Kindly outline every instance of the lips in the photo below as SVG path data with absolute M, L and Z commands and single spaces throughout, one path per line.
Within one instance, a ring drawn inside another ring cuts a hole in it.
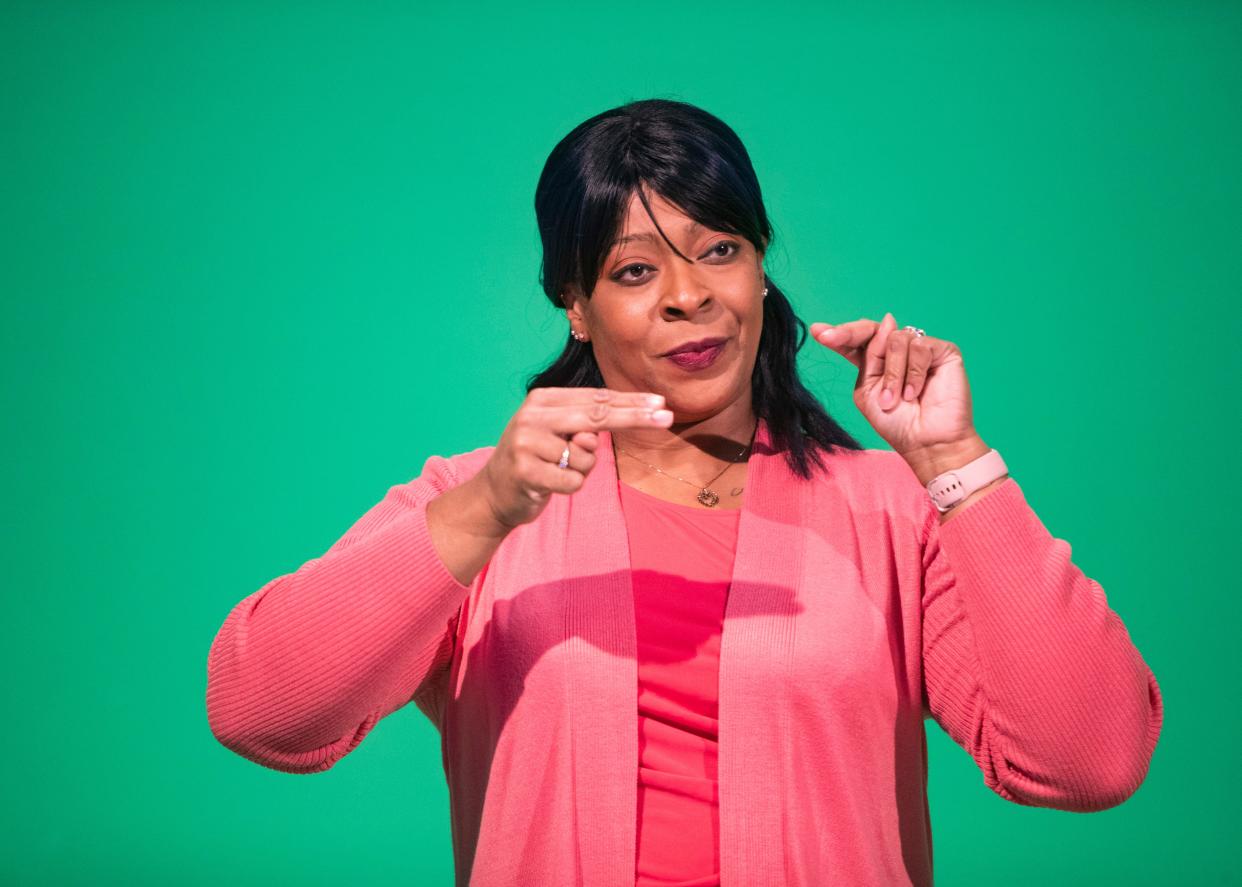
M 722 341 L 718 344 L 700 351 L 681 351 L 667 355 L 667 359 L 686 370 L 694 370 L 703 369 L 713 364 L 724 348 L 724 342 Z
M 720 345 L 726 341 L 726 337 L 712 337 L 682 344 L 671 350 L 664 353 L 662 356 L 669 357 L 680 354 L 699 352 L 703 352 Z

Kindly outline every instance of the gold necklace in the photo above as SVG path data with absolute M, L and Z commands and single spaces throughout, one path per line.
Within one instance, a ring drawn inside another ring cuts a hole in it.
M 700 503 L 708 507 L 714 507 L 719 501 L 719 496 L 714 490 L 710 489 L 710 484 L 717 479 L 734 464 L 742 460 L 739 458 L 734 459 L 705 485 L 700 485 L 667 472 L 643 460 L 616 444 L 614 439 L 613 445 L 616 450 L 630 456 L 655 471 L 678 480 L 699 488 L 697 499 Z M 737 456 L 739 457 L 750 447 L 751 443 L 745 444 Z M 752 430 L 751 442 L 753 443 L 754 433 Z

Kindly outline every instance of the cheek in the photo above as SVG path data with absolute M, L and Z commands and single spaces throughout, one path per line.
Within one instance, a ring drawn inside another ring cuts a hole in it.
M 613 338 L 626 343 L 642 343 L 650 334 L 651 323 L 648 312 L 635 300 L 629 300 L 628 304 L 615 306 L 603 319 Z
M 745 322 L 746 330 L 746 334 L 753 347 L 757 349 L 759 340 L 762 334 L 764 319 L 763 304 L 762 300 L 758 305 L 754 306 L 747 316 Z
M 598 349 L 612 351 L 622 354 L 636 348 L 641 348 L 649 332 L 649 322 L 632 310 L 618 306 L 609 306 L 608 311 L 597 310 L 592 318 L 591 324 Z

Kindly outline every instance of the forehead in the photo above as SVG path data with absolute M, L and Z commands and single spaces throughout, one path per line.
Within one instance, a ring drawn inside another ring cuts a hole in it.
M 664 243 L 652 221 L 652 215 L 662 231 L 676 241 L 681 236 L 692 236 L 705 228 L 701 224 L 656 193 L 649 193 L 647 198 L 651 208 L 650 216 L 636 192 L 631 197 L 622 219 L 619 231 L 611 246 L 617 247 L 633 241 Z

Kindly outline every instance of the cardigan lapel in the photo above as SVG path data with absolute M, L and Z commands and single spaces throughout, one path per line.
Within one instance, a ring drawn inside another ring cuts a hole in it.
M 803 482 L 787 468 L 783 451 L 773 451 L 767 423 L 760 418 L 748 464 L 747 488 L 739 518 L 733 574 L 726 605 L 720 651 L 718 764 L 721 880 L 724 885 L 756 884 L 780 871 L 784 837 L 780 802 L 762 764 L 777 752 L 789 728 L 787 711 L 774 696 L 772 680 L 786 676 L 793 647 L 797 576 L 801 567 Z M 622 511 L 610 431 L 600 431 L 596 464 L 579 491 L 569 497 L 562 577 L 567 663 L 565 682 L 572 723 L 570 731 L 576 840 L 585 885 L 633 885 L 636 854 L 638 743 L 636 627 L 628 536 Z
M 610 433 L 602 431 L 596 451 L 597 462 L 580 489 L 568 497 L 562 577 L 562 598 L 565 606 L 566 692 L 571 721 L 570 732 L 575 844 L 584 887 L 633 887 L 636 846 L 638 740 L 637 699 L 637 642 L 631 583 L 628 537 L 621 508 Z
M 784 870 L 786 835 L 785 800 L 773 779 L 776 759 L 789 753 L 783 749 L 793 727 L 785 689 L 789 685 L 798 603 L 798 590 L 805 546 L 804 526 L 808 484 L 789 469 L 784 450 L 774 449 L 765 424 L 762 444 L 757 441 L 749 473 L 721 639 L 718 688 L 718 771 L 720 878 L 724 887 L 780 887 L 791 882 Z

